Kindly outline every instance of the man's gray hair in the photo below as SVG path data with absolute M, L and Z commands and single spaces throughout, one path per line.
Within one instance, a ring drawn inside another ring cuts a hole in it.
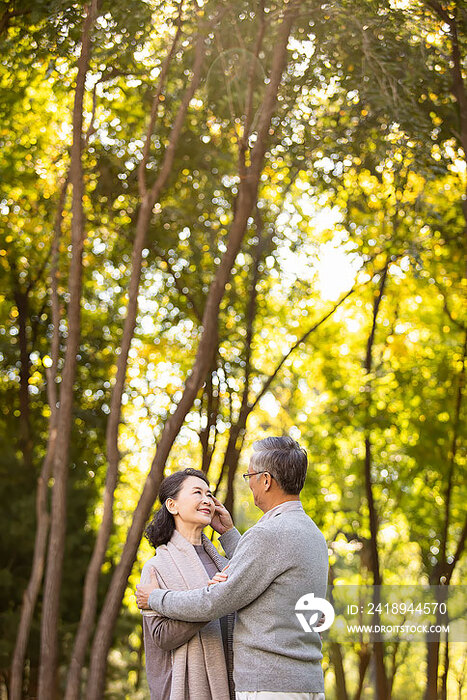
M 298 495 L 302 489 L 305 482 L 307 467 L 307 453 L 295 440 L 288 436 L 270 437 L 254 442 L 252 447 L 254 451 L 251 458 L 251 466 L 256 472 L 267 471 L 273 476 L 282 490 L 289 495 Z

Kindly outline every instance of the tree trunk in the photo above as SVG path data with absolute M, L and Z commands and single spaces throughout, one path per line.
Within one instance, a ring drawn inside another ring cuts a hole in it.
M 193 367 L 187 380 L 181 400 L 165 425 L 140 499 L 134 514 L 120 561 L 113 575 L 98 623 L 91 654 L 91 662 L 87 690 L 87 700 L 99 700 L 103 695 L 108 652 L 111 645 L 114 627 L 119 613 L 120 606 L 146 521 L 156 497 L 165 464 L 174 441 L 212 363 L 217 343 L 217 320 L 219 308 L 232 267 L 241 245 L 249 218 L 255 204 L 271 119 L 276 102 L 278 89 L 287 58 L 287 44 L 293 22 L 298 12 L 299 5 L 296 0 L 287 6 L 275 48 L 270 79 L 263 102 L 262 114 L 258 126 L 256 142 L 251 154 L 251 165 L 244 180 L 240 184 L 236 212 L 228 237 L 227 248 L 210 287 L 203 316 L 203 329 Z
M 213 385 L 213 375 L 216 370 L 216 358 L 212 367 L 208 374 L 204 392 L 206 399 L 206 424 L 198 433 L 202 451 L 201 468 L 202 472 L 207 476 L 212 462 L 212 458 L 215 450 L 217 435 L 217 425 L 219 401 L 219 389 Z M 216 349 L 216 356 L 218 351 L 218 343 Z M 202 417 L 202 410 L 200 412 Z
M 141 621 L 138 634 L 139 642 L 136 671 L 135 690 L 139 690 L 141 683 L 141 678 L 143 670 L 144 662 L 144 635 L 143 626 Z
M 440 633 L 437 632 L 430 635 L 428 632 L 427 647 L 427 682 L 425 700 L 438 700 L 439 696 L 438 688 L 439 674 L 440 637 Z M 440 614 L 438 605 L 436 612 L 436 625 L 440 625 L 442 622 L 442 617 Z M 438 598 L 437 600 L 438 604 L 440 601 Z
M 378 521 L 374 497 L 371 472 L 372 460 L 372 450 L 369 408 L 372 393 L 368 393 L 368 410 L 365 441 L 364 475 L 366 496 L 369 512 L 371 565 L 373 577 L 373 601 L 376 607 L 380 601 L 379 587 L 383 584 L 380 569 L 378 547 Z M 367 376 L 371 373 L 373 365 L 373 358 L 372 354 L 377 324 L 378 313 L 385 288 L 390 261 L 388 259 L 382 273 L 379 288 L 374 300 L 372 325 L 367 344 L 366 356 L 364 365 Z M 373 643 L 374 650 L 373 655 L 375 663 L 376 681 L 376 700 L 387 700 L 388 694 L 387 677 L 384 662 L 384 644 L 382 638 L 376 638 Z M 379 626 L 380 622 L 379 614 L 375 614 L 374 624 Z M 371 384 L 367 384 L 367 390 L 371 392 Z
M 57 395 L 55 383 L 57 372 L 60 336 L 60 309 L 58 295 L 58 279 L 59 245 L 63 212 L 68 182 L 67 178 L 61 188 L 54 228 L 54 237 L 52 246 L 51 279 L 51 301 L 53 332 L 50 349 L 52 364 L 47 370 L 47 390 L 50 413 L 47 448 L 37 483 L 36 500 L 36 526 L 33 561 L 27 588 L 23 596 L 20 619 L 12 661 L 11 672 L 10 700 L 20 700 L 22 696 L 22 680 L 24 661 L 36 602 L 42 580 L 46 554 L 49 517 L 47 503 L 48 485 L 54 454 L 57 431 Z
M 73 111 L 73 141 L 71 150 L 70 179 L 72 186 L 72 253 L 69 276 L 68 337 L 60 393 L 60 404 L 57 422 L 57 435 L 54 454 L 53 468 L 54 482 L 52 496 L 50 531 L 41 626 L 41 646 L 39 672 L 39 698 L 49 700 L 55 697 L 57 672 L 59 609 L 66 526 L 66 500 L 69 446 L 72 423 L 73 391 L 80 338 L 80 313 L 82 282 L 82 259 L 84 240 L 84 232 L 82 152 L 83 100 L 91 47 L 91 31 L 97 12 L 97 0 L 93 0 L 87 7 L 83 28 Z
M 334 669 L 336 689 L 336 695 L 339 700 L 350 700 L 347 692 L 341 645 L 336 642 L 330 642 L 330 659 Z
M 47 508 L 48 481 L 52 465 L 57 432 L 55 422 L 51 415 L 47 452 L 38 481 L 36 499 L 36 515 L 37 519 L 32 569 L 27 588 L 23 596 L 20 620 L 16 640 L 12 663 L 11 672 L 10 700 L 21 700 L 22 694 L 22 681 L 24 661 L 36 602 L 43 576 L 49 524 L 49 514 Z
M 444 666 L 442 678 L 441 689 L 440 700 L 448 700 L 447 695 L 448 678 L 450 661 L 449 648 L 449 637 L 447 632 L 446 634 L 444 654 Z
M 243 436 L 245 432 L 246 421 L 250 411 L 245 411 L 240 417 L 237 423 L 231 427 L 228 445 L 224 457 L 224 464 L 227 469 L 227 491 L 224 503 L 225 506 L 231 514 L 234 510 L 234 480 L 238 465 L 241 449 L 241 445 L 243 441 Z
M 434 642 L 432 643 L 427 643 L 427 682 L 425 696 L 425 700 L 438 700 L 438 676 L 439 654 L 439 642 Z
M 370 663 L 371 657 L 371 652 L 367 645 L 364 645 L 359 652 L 359 681 L 357 689 L 353 700 L 360 700 L 363 691 L 366 674 Z
M 329 650 L 330 660 L 334 668 L 335 682 L 335 686 L 338 700 L 349 700 L 349 696 L 347 690 L 341 645 L 337 642 L 332 642 L 331 640 Z M 331 564 L 329 567 L 328 583 L 330 587 L 329 590 L 329 599 L 331 604 L 334 605 L 333 587 L 335 578 L 333 565 Z M 331 539 L 334 540 L 335 536 Z
M 467 529 L 467 519 L 460 536 L 454 557 L 448 557 L 447 544 L 451 512 L 451 501 L 455 467 L 458 447 L 462 405 L 464 396 L 467 349 L 467 330 L 465 330 L 463 348 L 461 370 L 460 370 L 454 415 L 452 441 L 449 456 L 449 462 L 444 503 L 444 522 L 438 563 L 434 569 L 430 578 L 430 584 L 439 586 L 441 583 L 449 585 L 454 569 L 462 554 L 465 544 Z M 438 677 L 440 641 L 439 636 L 434 641 L 427 640 L 427 682 L 424 700 L 438 700 Z
M 257 237 L 258 241 L 255 251 L 253 272 L 251 286 L 252 290 L 246 312 L 246 328 L 244 362 L 245 367 L 244 382 L 241 407 L 236 425 L 231 426 L 228 444 L 221 473 L 227 468 L 227 490 L 225 502 L 225 506 L 230 513 L 234 514 L 234 483 L 246 428 L 248 418 L 252 410 L 252 406 L 249 402 L 250 388 L 252 347 L 257 309 L 258 285 L 260 278 L 260 263 L 264 255 L 266 243 L 263 233 L 263 222 L 258 207 L 256 207 L 255 216 Z M 259 52 L 264 31 L 263 21 L 260 25 L 259 35 L 257 39 L 257 51 Z
M 18 321 L 18 339 L 20 351 L 20 384 L 19 391 L 20 413 L 19 421 L 20 425 L 20 448 L 23 455 L 24 465 L 29 474 L 32 468 L 32 442 L 30 422 L 29 388 L 30 368 L 29 346 L 27 328 L 29 309 L 29 304 L 28 293 L 20 290 L 18 280 L 18 286 L 15 291 L 14 296 L 18 312 L 17 323 Z

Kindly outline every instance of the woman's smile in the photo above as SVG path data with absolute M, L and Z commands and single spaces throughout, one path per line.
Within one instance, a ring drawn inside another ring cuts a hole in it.
M 169 504 L 171 509 L 174 509 L 178 529 L 182 528 L 186 525 L 190 526 L 192 525 L 200 531 L 196 537 L 198 540 L 202 529 L 209 525 L 215 513 L 215 507 L 209 485 L 197 476 L 189 476 L 183 483 L 182 487 L 173 502 Z M 199 518 L 201 513 L 202 519 Z

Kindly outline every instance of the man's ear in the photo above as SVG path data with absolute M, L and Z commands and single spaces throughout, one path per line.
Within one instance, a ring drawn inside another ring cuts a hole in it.
M 270 474 L 269 473 L 265 473 L 267 474 L 264 474 L 265 480 L 265 489 L 266 491 L 269 490 L 272 484 L 272 478 Z

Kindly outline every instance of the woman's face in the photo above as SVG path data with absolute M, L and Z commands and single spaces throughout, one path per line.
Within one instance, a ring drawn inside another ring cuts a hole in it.
M 204 527 L 210 524 L 214 514 L 215 508 L 210 487 L 201 479 L 195 476 L 188 476 L 184 481 L 178 495 L 173 499 L 169 499 L 167 504 L 170 510 L 174 515 L 175 519 L 180 518 L 183 522 Z

